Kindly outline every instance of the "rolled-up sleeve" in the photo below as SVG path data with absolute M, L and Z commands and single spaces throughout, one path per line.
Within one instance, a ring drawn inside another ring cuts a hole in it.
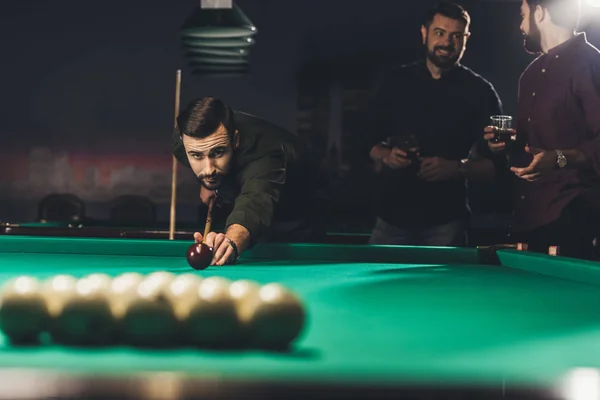
M 238 174 L 237 179 L 240 186 L 240 192 L 235 201 L 233 209 L 226 221 L 226 229 L 235 224 L 243 226 L 249 231 L 252 244 L 256 243 L 270 226 L 272 222 L 275 209 L 280 197 L 281 190 L 286 182 L 286 166 L 287 162 L 284 150 L 282 148 L 270 152 L 266 155 L 249 162 Z
M 592 163 L 593 168 L 597 175 L 600 175 L 600 60 L 587 65 L 576 74 L 575 83 L 575 89 L 585 116 L 587 135 L 587 140 L 581 143 L 578 147 Z

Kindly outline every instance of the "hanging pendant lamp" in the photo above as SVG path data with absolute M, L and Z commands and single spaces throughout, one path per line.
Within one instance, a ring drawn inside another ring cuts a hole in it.
M 249 69 L 250 48 L 255 44 L 254 36 L 257 32 L 256 28 L 242 10 L 231 0 L 201 0 L 200 7 L 196 8 L 185 21 L 181 28 L 181 42 L 184 55 L 193 73 L 198 75 L 223 76 L 238 76 L 247 73 Z

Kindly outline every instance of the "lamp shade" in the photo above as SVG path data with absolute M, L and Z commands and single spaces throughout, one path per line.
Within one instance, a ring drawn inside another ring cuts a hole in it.
M 231 7 L 214 8 L 210 7 L 198 7 L 190 14 L 181 27 L 181 43 L 184 56 L 194 75 L 227 77 L 243 75 L 249 71 L 250 48 L 255 44 L 254 36 L 257 32 L 256 27 L 236 4 L 232 2 Z
M 241 38 L 217 39 L 212 39 L 194 38 L 182 37 L 182 45 L 187 48 L 202 47 L 217 47 L 221 48 L 232 47 L 236 48 L 241 47 L 249 47 L 255 44 L 255 39 L 249 36 Z
M 240 8 L 234 3 L 232 8 L 224 9 L 208 9 L 197 7 L 185 21 L 181 29 L 181 34 L 183 38 L 199 39 L 219 39 L 242 38 L 255 35 L 258 32 L 256 28 Z

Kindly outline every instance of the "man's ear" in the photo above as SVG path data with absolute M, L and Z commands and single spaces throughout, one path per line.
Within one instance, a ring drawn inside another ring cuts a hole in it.
M 422 42 L 425 46 L 427 39 L 427 29 L 423 24 L 421 27 L 422 41 Z
M 539 24 L 549 17 L 549 15 L 546 9 L 539 5 L 537 5 L 534 12 L 534 19 L 537 24 Z

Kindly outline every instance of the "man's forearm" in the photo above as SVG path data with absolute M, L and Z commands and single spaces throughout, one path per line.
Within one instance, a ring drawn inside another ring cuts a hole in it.
M 225 236 L 230 239 L 236 244 L 239 255 L 245 251 L 249 247 L 251 238 L 250 233 L 244 226 L 237 224 L 233 224 L 226 230 Z
M 567 160 L 567 164 L 566 167 L 570 169 L 587 169 L 592 167 L 592 161 L 588 158 L 584 152 L 578 149 L 570 149 L 568 150 L 562 150 L 563 153 Z

